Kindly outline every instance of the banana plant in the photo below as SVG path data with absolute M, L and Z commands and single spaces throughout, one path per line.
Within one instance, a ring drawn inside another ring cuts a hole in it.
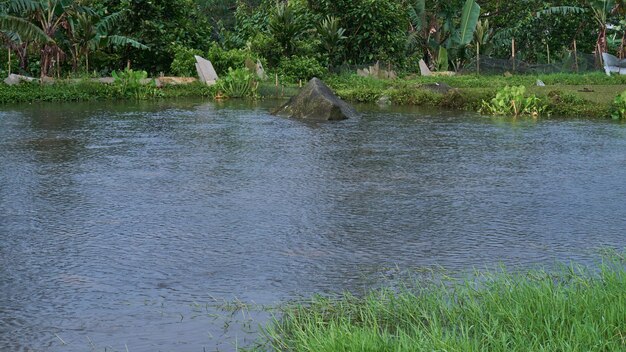
M 587 11 L 591 11 L 595 21 L 598 26 L 598 35 L 596 45 L 600 52 L 607 52 L 607 21 L 609 16 L 624 6 L 623 1 L 617 0 L 587 0 L 584 7 L 576 6 L 560 6 L 550 7 L 537 13 L 537 17 L 544 15 L 555 14 L 559 15 L 576 14 L 582 13 Z
M 465 49 L 473 40 L 480 14 L 480 7 L 475 0 L 466 0 L 461 8 L 454 8 L 450 2 L 439 2 L 433 7 L 427 7 L 424 0 L 417 0 L 409 10 L 409 17 L 411 21 L 409 40 L 419 42 L 428 60 L 436 67 L 440 69 L 447 69 L 449 61 L 456 62 L 458 67 L 465 59 Z
M 84 11 L 69 18 L 68 23 L 67 34 L 74 72 L 77 70 L 81 57 L 85 57 L 85 68 L 88 73 L 89 69 L 89 53 L 103 47 L 118 47 L 129 46 L 140 49 L 148 49 L 148 47 L 132 38 L 124 36 L 112 34 L 119 25 L 125 18 L 125 12 L 117 12 L 103 17 L 93 11 Z
M 35 43 L 39 44 L 41 75 L 42 77 L 47 76 L 53 66 L 55 59 L 63 58 L 65 54 L 56 41 L 55 38 L 60 30 L 66 27 L 68 19 L 71 15 L 85 10 L 85 8 L 70 0 L 10 0 L 3 4 L 3 14 L 0 18 L 0 28 L 17 33 L 23 38 L 30 38 Z

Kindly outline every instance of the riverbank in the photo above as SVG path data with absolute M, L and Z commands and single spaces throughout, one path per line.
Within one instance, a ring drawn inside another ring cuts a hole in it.
M 328 75 L 324 81 L 343 99 L 352 102 L 420 106 L 473 111 L 480 111 L 484 101 L 489 101 L 495 97 L 498 91 L 507 86 L 525 86 L 528 94 L 535 94 L 546 108 L 546 113 L 555 116 L 590 118 L 609 118 L 615 109 L 613 101 L 616 95 L 626 90 L 626 76 L 615 75 L 610 77 L 601 72 L 583 74 L 558 74 L 536 75 L 490 76 L 465 75 L 445 77 L 408 77 L 396 80 L 382 80 L 354 75 Z M 104 101 L 114 99 L 137 99 L 134 94 L 121 91 L 119 86 L 85 80 L 83 81 L 61 81 L 51 84 L 24 83 L 12 86 L 0 84 L 0 104 L 15 103 L 78 101 Z M 144 92 L 141 99 L 151 99 L 193 97 L 212 99 L 217 95 L 216 89 L 197 82 L 187 84 L 167 85 Z M 298 84 L 282 84 L 278 86 L 271 82 L 260 82 L 257 91 L 258 99 L 283 99 L 297 94 Z M 546 86 L 536 86 L 539 79 Z
M 417 77 L 398 80 L 381 80 L 353 75 L 336 76 L 330 77 L 327 81 L 340 97 L 348 101 L 374 103 L 382 100 L 392 104 L 422 106 L 479 111 L 484 101 L 488 102 L 495 97 L 498 91 L 508 86 L 525 86 L 528 94 L 535 94 L 546 107 L 547 114 L 557 116 L 591 118 L 609 118 L 614 109 L 613 101 L 617 95 L 626 89 L 626 76 L 614 75 L 610 77 L 601 72 L 596 73 L 578 74 L 514 75 L 509 77 L 501 76 L 484 76 L 470 75 L 431 77 Z M 537 80 L 543 82 L 546 86 L 537 86 Z
M 524 273 L 512 273 L 503 269 L 496 273 L 477 273 L 476 277 L 465 281 L 448 281 L 411 289 L 375 291 L 361 298 L 347 294 L 337 299 L 317 297 L 307 304 L 299 304 L 286 308 L 282 319 L 274 322 L 266 332 L 267 347 L 277 351 L 413 351 L 417 349 L 427 351 L 620 351 L 626 350 L 626 263 L 623 255 L 615 255 L 600 266 L 597 271 L 574 266 L 564 267 L 558 272 L 533 271 Z

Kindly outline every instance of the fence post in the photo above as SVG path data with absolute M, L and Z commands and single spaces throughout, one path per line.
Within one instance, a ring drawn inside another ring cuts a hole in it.
M 278 97 L 278 84 L 279 86 L 278 76 L 276 72 L 275 77 L 275 95 L 277 99 Z
M 8 48 L 8 74 L 10 77 L 11 73 L 11 50 L 12 49 Z
M 574 51 L 575 65 L 575 69 L 578 74 L 579 70 L 577 55 L 577 49 L 576 40 L 574 39 L 573 43 L 574 47 Z
M 477 59 L 476 63 L 477 67 L 477 74 L 480 75 L 480 44 L 481 43 L 477 42 L 476 47 L 476 51 Z
M 512 59 L 513 63 L 512 64 L 512 69 L 514 73 L 516 69 L 515 54 L 515 40 L 516 39 L 512 38 Z
M 549 44 L 546 44 L 547 52 L 547 58 L 548 64 L 552 63 L 550 61 L 550 55 Z

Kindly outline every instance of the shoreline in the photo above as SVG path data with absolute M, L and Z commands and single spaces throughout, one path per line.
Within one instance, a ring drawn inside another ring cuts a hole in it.
M 324 81 L 332 88 L 339 97 L 351 103 L 368 103 L 382 105 L 413 106 L 478 112 L 484 102 L 493 99 L 499 90 L 507 86 L 525 86 L 530 94 L 534 94 L 546 107 L 547 114 L 542 115 L 570 118 L 610 119 L 614 107 L 613 98 L 626 89 L 626 76 L 606 76 L 602 72 L 582 75 L 568 74 L 501 76 L 485 76 L 465 75 L 446 77 L 411 77 L 393 80 L 381 80 L 353 75 L 333 75 L 326 77 Z M 105 101 L 118 100 L 153 100 L 175 98 L 204 98 L 215 100 L 216 90 L 214 86 L 208 86 L 197 81 L 184 84 L 171 84 L 152 88 L 139 99 L 126 93 L 122 94 L 114 84 L 100 82 L 94 79 L 82 80 L 71 79 L 46 84 L 32 83 L 23 83 L 11 86 L 0 84 L 0 104 L 47 102 Z M 260 82 L 257 92 L 258 99 L 286 99 L 296 94 L 299 88 L 297 84 L 281 84 L 277 85 L 267 82 Z M 538 80 L 545 82 L 545 86 L 538 86 L 534 83 Z
M 265 328 L 257 350 L 292 351 L 373 351 L 378 350 L 413 351 L 418 345 L 420 350 L 438 350 L 459 351 L 482 350 L 505 351 L 552 350 L 586 351 L 591 350 L 620 351 L 626 348 L 626 336 L 623 329 L 626 324 L 626 261 L 623 253 L 613 252 L 605 255 L 599 265 L 589 268 L 574 264 L 557 266 L 553 272 L 541 268 L 517 273 L 503 268 L 494 271 L 476 272 L 469 278 L 460 280 L 445 278 L 436 282 L 398 289 L 386 288 L 368 291 L 363 297 L 346 293 L 338 297 L 315 296 L 304 302 L 294 302 L 281 308 L 281 318 L 276 318 Z

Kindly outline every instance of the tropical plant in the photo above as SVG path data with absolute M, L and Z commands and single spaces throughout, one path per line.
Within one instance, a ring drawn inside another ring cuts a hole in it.
M 187 76 L 185 77 L 194 76 L 196 73 L 195 65 L 196 61 L 194 55 L 202 56 L 203 54 L 202 50 L 187 48 L 181 45 L 177 45 L 173 47 L 174 54 L 174 58 L 170 67 L 172 74 L 180 76 Z
M 133 98 L 138 100 L 158 96 L 159 92 L 156 86 L 156 82 L 154 79 L 147 81 L 148 75 L 146 71 L 136 71 L 127 68 L 123 71 L 118 72 L 113 70 L 112 75 L 114 79 L 113 84 L 117 92 L 121 97 L 128 98 Z
M 199 6 L 194 0 L 108 0 L 104 3 L 110 3 L 109 10 L 117 12 L 124 11 L 126 19 L 120 24 L 119 34 L 131 36 L 149 48 L 149 50 L 141 50 L 131 47 L 118 51 L 120 61 L 125 63 L 130 61 L 135 68 L 140 68 L 151 73 L 157 73 L 169 71 L 173 57 L 173 46 L 178 45 L 195 48 L 205 51 L 209 47 L 212 31 L 207 17 L 201 13 Z
M 216 88 L 218 92 L 218 97 L 223 98 L 256 98 L 258 85 L 253 74 L 247 68 L 239 68 L 234 70 L 231 68 L 228 69 L 228 74 L 219 79 L 216 84 Z
M 537 12 L 537 16 L 549 14 L 557 14 L 561 15 L 572 14 L 579 14 L 587 11 L 591 12 L 598 28 L 598 34 L 596 43 L 596 47 L 600 53 L 607 52 L 607 24 L 608 18 L 612 12 L 616 11 L 623 5 L 621 0 L 585 0 L 585 6 L 556 6 Z
M 39 43 L 41 76 L 43 77 L 48 75 L 53 65 L 62 59 L 65 55 L 54 38 L 59 30 L 67 26 L 69 17 L 74 14 L 85 11 L 84 7 L 78 5 L 74 2 L 69 0 L 12 0 L 7 3 L 3 4 L 3 15 L 1 16 L 0 23 L 1 28 L 7 31 L 17 33 L 22 39 L 29 38 L 34 42 Z
M 431 62 L 433 67 L 446 70 L 450 61 L 458 67 L 466 60 L 465 48 L 473 41 L 480 13 L 480 7 L 475 0 L 466 0 L 460 9 L 457 2 L 438 2 L 433 6 L 427 8 L 425 0 L 417 0 L 409 9 L 410 26 L 409 41 L 419 43 L 427 61 Z
M 139 49 L 147 49 L 149 48 L 131 37 L 113 34 L 116 29 L 119 28 L 121 23 L 126 17 L 124 11 L 116 12 L 104 17 L 89 9 L 78 13 L 68 18 L 67 35 L 69 42 L 69 47 L 72 58 L 72 64 L 74 71 L 76 71 L 81 57 L 85 57 L 85 70 L 89 72 L 89 53 L 94 51 L 102 47 L 123 47 L 128 46 Z
M 353 64 L 371 63 L 379 60 L 396 63 L 404 59 L 405 49 L 406 29 L 408 21 L 404 1 L 374 0 L 361 1 L 347 0 L 320 0 L 316 1 L 308 1 L 310 10 L 321 19 L 329 15 L 337 17 L 342 27 L 346 29 L 343 35 L 347 37 L 342 43 L 345 62 Z
M 289 82 L 296 83 L 302 80 L 307 81 L 314 77 L 321 77 L 326 74 L 327 70 L 315 58 L 309 57 L 293 56 L 291 57 L 282 59 L 278 67 L 278 70 L 283 80 Z
M 547 108 L 546 105 L 541 102 L 541 100 L 534 95 L 526 96 L 526 88 L 523 86 L 507 86 L 496 93 L 496 95 L 490 102 L 482 101 L 481 113 L 491 115 L 503 115 L 514 116 L 529 115 L 533 117 L 536 117 L 545 112 Z
M 335 61 L 335 57 L 340 48 L 343 41 L 347 38 L 344 34 L 346 30 L 340 27 L 338 18 L 331 16 L 327 16 L 317 25 L 316 30 L 320 37 L 321 46 L 328 56 L 329 65 L 332 65 Z
M 301 15 L 294 10 L 293 6 L 283 3 L 278 3 L 269 20 L 269 29 L 271 34 L 280 45 L 284 56 L 290 56 L 295 53 L 296 41 L 302 37 L 306 29 L 306 22 L 302 19 Z
M 245 60 L 249 58 L 256 61 L 252 54 L 248 51 L 243 49 L 233 49 L 227 50 L 220 47 L 217 43 L 213 43 L 207 53 L 207 59 L 210 60 L 217 74 L 221 75 L 229 73 L 229 68 L 240 68 L 245 66 Z
M 612 113 L 611 115 L 613 119 L 626 119 L 626 90 L 616 96 L 613 101 L 612 108 Z

